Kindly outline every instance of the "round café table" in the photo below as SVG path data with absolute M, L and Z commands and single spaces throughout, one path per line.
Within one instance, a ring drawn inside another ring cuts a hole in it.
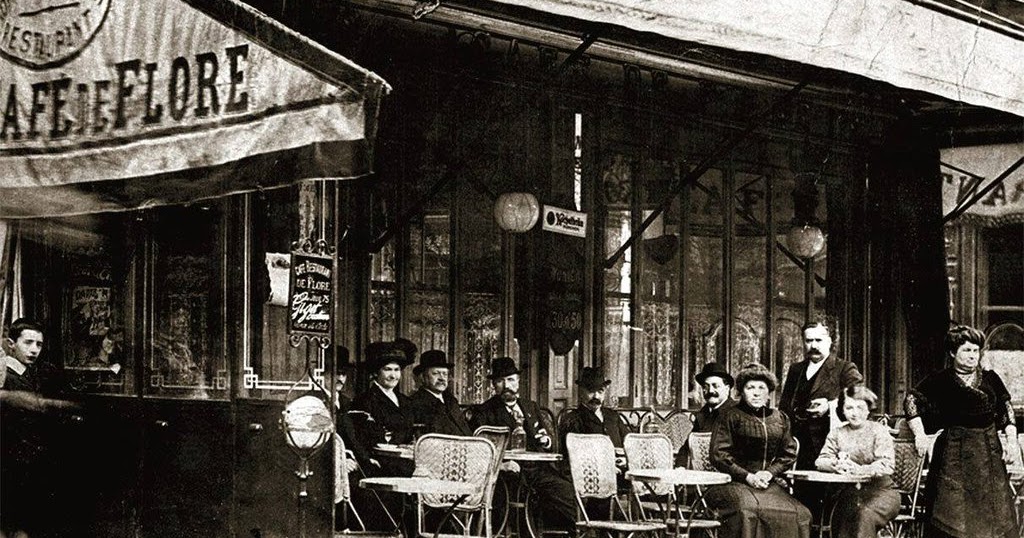
M 697 494 L 690 507 L 686 525 L 685 535 L 689 537 L 695 523 L 702 528 L 709 527 L 716 527 L 720 524 L 704 510 L 706 506 L 704 502 L 704 487 L 729 483 L 732 479 L 728 474 L 719 472 L 694 470 L 685 468 L 675 468 L 671 469 L 640 469 L 627 471 L 625 477 L 631 480 L 642 482 L 652 494 L 655 494 L 655 485 L 671 485 L 675 489 L 680 487 L 691 486 L 695 487 Z M 674 500 L 676 517 L 675 522 L 676 529 L 675 536 L 681 536 L 682 506 L 678 505 L 681 496 L 674 494 L 670 497 Z M 667 522 L 668 510 L 662 510 Z
M 410 495 L 435 494 L 456 496 L 454 500 L 444 513 L 433 537 L 438 538 L 441 529 L 453 512 L 468 496 L 479 492 L 479 486 L 465 482 L 453 481 L 413 476 L 411 477 L 374 477 L 361 479 L 359 483 L 360 487 L 378 491 L 400 493 Z M 404 517 L 400 516 L 396 521 L 397 525 L 395 529 L 396 533 L 402 532 L 401 525 Z
M 824 484 L 851 485 L 859 489 L 861 485 L 871 480 L 873 477 L 868 475 L 840 473 L 811 470 L 792 470 L 785 473 L 790 480 Z M 817 524 L 819 536 L 831 535 L 832 520 L 841 488 L 833 488 L 832 493 L 823 499 L 822 507 Z M 828 524 L 825 523 L 826 512 L 828 516 Z

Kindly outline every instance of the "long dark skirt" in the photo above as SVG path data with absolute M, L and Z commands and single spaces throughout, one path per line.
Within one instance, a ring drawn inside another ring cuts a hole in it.
M 777 484 L 773 483 L 764 491 L 736 482 L 709 488 L 705 496 L 708 506 L 717 511 L 722 525 L 720 538 L 810 538 L 811 513 L 805 506 L 791 496 Z
M 974 428 L 950 427 L 937 439 L 926 486 L 924 504 L 929 516 L 930 535 L 950 536 L 966 538 L 997 538 L 1017 536 L 1018 532 L 1006 468 L 1002 458 L 1002 448 L 995 427 Z
M 893 482 L 889 476 L 877 478 L 859 488 L 855 486 L 845 486 L 836 498 L 832 515 L 832 527 L 835 535 L 839 538 L 875 538 L 879 530 L 898 515 L 900 504 L 900 495 L 893 487 Z

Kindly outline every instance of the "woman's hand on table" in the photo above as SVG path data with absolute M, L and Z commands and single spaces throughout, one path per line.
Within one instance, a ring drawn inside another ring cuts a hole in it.
M 834 464 L 835 471 L 840 474 L 857 474 L 861 472 L 861 466 L 849 459 L 840 459 Z
M 746 481 L 748 485 L 757 489 L 767 489 L 772 480 L 772 476 L 770 472 L 761 470 L 756 473 L 751 473 L 746 476 Z

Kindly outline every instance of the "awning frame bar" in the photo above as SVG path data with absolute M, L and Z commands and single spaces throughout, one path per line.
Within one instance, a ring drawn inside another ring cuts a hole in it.
M 955 208 L 943 218 L 942 224 L 945 225 L 959 217 L 988 194 L 996 187 L 1004 182 L 1005 179 L 1024 164 L 1024 154 L 1019 159 L 1008 167 L 983 189 L 978 192 L 964 203 Z

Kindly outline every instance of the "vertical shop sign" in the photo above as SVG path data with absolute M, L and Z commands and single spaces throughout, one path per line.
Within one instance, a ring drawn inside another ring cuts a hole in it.
M 289 314 L 288 331 L 292 336 L 303 335 L 310 337 L 323 337 L 330 338 L 331 334 L 334 293 L 332 276 L 334 270 L 332 257 L 315 255 L 304 251 L 293 251 L 291 268 L 288 307 Z

